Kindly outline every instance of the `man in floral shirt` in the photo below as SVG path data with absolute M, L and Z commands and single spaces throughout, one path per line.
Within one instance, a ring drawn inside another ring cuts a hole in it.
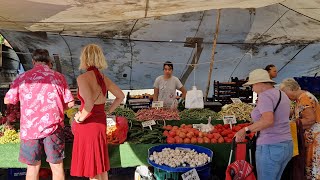
M 27 164 L 27 175 L 26 179 L 37 179 L 41 163 L 41 157 L 43 148 L 47 157 L 46 161 L 50 164 L 53 174 L 53 179 L 64 179 L 63 163 L 65 142 L 63 129 L 64 125 L 64 109 L 73 106 L 73 97 L 70 91 L 63 75 L 50 69 L 48 65 L 51 62 L 48 51 L 44 49 L 38 49 L 34 51 L 32 56 L 34 68 L 20 75 L 11 85 L 10 89 L 6 95 L 4 100 L 5 104 L 17 104 L 20 100 L 20 111 L 21 115 L 20 122 L 20 135 L 21 141 L 19 159 L 20 162 Z

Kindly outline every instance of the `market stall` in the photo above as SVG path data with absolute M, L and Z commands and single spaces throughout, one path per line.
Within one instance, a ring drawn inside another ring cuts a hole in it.
M 114 144 L 109 144 L 109 155 L 111 168 L 118 168 L 135 167 L 141 165 L 151 166 L 147 163 L 148 155 L 148 150 L 157 145 L 171 143 L 190 143 L 199 145 L 213 150 L 213 161 L 212 165 L 216 174 L 223 175 L 227 165 L 231 146 L 231 136 L 243 126 L 247 125 L 248 123 L 239 119 L 243 117 L 243 112 L 239 114 L 235 114 L 238 119 L 238 126 L 233 126 L 231 130 L 229 124 L 223 125 L 224 123 L 221 117 L 225 113 L 232 113 L 234 106 L 242 109 L 244 105 L 230 105 L 229 110 L 225 108 L 222 112 L 217 113 L 208 109 L 186 109 L 180 112 L 176 111 L 160 109 L 144 109 L 134 113 L 131 109 L 125 108 L 117 108 L 114 114 L 118 116 L 122 116 L 127 117 L 127 124 L 128 130 L 126 140 L 122 145 L 118 138 L 117 140 L 111 134 L 115 132 L 115 126 L 107 127 L 111 132 L 107 133 L 108 140 Z M 2 158 L 0 158 L 0 168 L 25 168 L 26 166 L 18 161 L 19 151 L 19 143 L 15 143 L 9 142 L 4 144 L 0 144 L 0 151 Z M 76 109 L 72 109 L 66 112 L 66 125 L 65 129 L 66 139 L 66 157 L 64 161 L 65 168 L 69 170 L 72 154 L 72 138 L 71 129 L 69 125 L 70 121 L 67 116 L 71 117 L 76 111 Z M 213 118 L 210 122 L 210 128 L 216 129 L 207 133 L 202 133 L 200 125 L 208 125 L 208 117 Z M 156 125 L 151 125 L 152 131 L 149 126 L 143 127 L 143 123 L 150 121 L 156 121 Z M 14 122 L 11 128 L 18 128 L 18 118 L 14 118 L 9 121 Z M 187 131 L 187 125 L 190 131 L 198 132 L 198 135 L 191 135 L 187 133 L 182 133 Z M 8 108 L 7 117 L 12 116 L 10 112 L 15 112 L 14 107 Z M 44 156 L 42 161 L 43 167 L 49 167 L 45 160 Z M 169 135 L 173 128 L 177 130 L 175 135 Z M 224 134 L 215 139 L 213 133 L 218 134 Z M 174 136 L 181 137 L 174 140 L 174 142 L 170 142 L 170 137 L 172 140 Z M 178 133 L 180 129 L 182 134 Z M 228 129 L 230 131 L 223 132 Z M 180 119 L 178 120 L 171 120 L 173 119 Z M 196 141 L 192 142 L 194 138 Z

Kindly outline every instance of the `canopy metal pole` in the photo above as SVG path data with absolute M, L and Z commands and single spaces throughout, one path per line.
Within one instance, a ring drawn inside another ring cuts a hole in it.
M 213 44 L 211 59 L 209 72 L 208 75 L 208 79 L 206 91 L 205 98 L 205 100 L 207 100 L 209 92 L 211 82 L 211 78 L 213 69 L 214 61 L 215 52 L 217 41 L 219 31 L 220 21 L 221 10 L 220 8 L 217 12 L 216 23 L 216 29 L 214 37 Z

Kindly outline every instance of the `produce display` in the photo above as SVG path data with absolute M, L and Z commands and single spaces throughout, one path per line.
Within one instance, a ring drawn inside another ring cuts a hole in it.
M 207 120 L 210 116 L 213 119 L 217 119 L 218 115 L 217 113 L 209 109 L 186 109 L 179 113 L 180 119 L 183 120 Z
M 128 141 L 131 143 L 138 144 L 143 143 L 147 144 L 164 143 L 166 138 L 163 134 L 162 125 L 157 124 L 153 126 L 152 127 L 152 131 L 149 127 L 143 128 L 140 121 L 131 120 L 129 124 L 130 126 L 130 128 L 128 134 Z
M 65 111 L 65 113 L 69 119 L 73 119 L 75 114 L 78 112 L 78 108 L 69 108 L 69 109 Z
M 199 153 L 197 152 L 193 149 L 185 149 L 177 148 L 173 149 L 169 148 L 165 148 L 160 152 L 156 152 L 154 151 L 149 157 L 150 160 L 155 162 L 157 164 L 162 165 L 166 165 L 170 167 L 176 168 L 177 167 L 195 167 L 204 165 L 209 162 L 211 161 L 211 159 L 207 154 L 203 153 Z
M 69 123 L 71 126 L 73 119 L 74 121 L 74 117 L 77 112 L 78 112 L 78 108 L 72 107 L 74 108 L 70 108 L 67 110 L 65 110 L 65 113 L 69 119 Z
M 251 124 L 247 123 L 243 123 L 245 124 L 239 124 L 235 126 L 234 126 L 230 130 L 230 125 L 226 125 L 218 124 L 220 125 L 213 126 L 212 131 L 209 133 L 202 132 L 199 130 L 192 127 L 192 125 L 187 125 L 183 124 L 180 126 L 181 127 L 168 125 L 162 128 L 166 130 L 162 134 L 167 137 L 166 140 L 168 144 L 176 144 L 174 143 L 181 144 L 194 144 L 199 143 L 197 144 L 208 143 L 231 143 L 234 136 L 236 132 L 245 127 Z M 252 138 L 254 134 L 255 133 L 251 133 L 249 137 Z
M 116 108 L 114 112 L 112 114 L 116 116 L 120 116 L 125 117 L 128 119 L 135 119 L 135 113 L 132 109 L 128 108 L 123 108 L 117 107 L 119 108 Z
M 17 132 L 13 129 L 6 128 L 3 134 L 4 135 L 0 137 L 0 144 L 15 143 L 19 143 L 20 141 L 20 137 L 19 132 Z
M 153 94 L 151 94 L 145 93 L 141 95 L 130 95 L 129 98 L 139 99 L 143 99 L 144 98 L 149 97 L 149 99 L 152 99 L 153 98 Z
M 124 117 L 116 117 L 116 124 L 111 126 L 109 124 L 107 127 L 107 133 L 106 131 L 107 136 L 107 140 L 109 144 L 120 144 L 124 142 L 127 138 L 128 128 L 129 130 L 128 122 L 126 118 Z
M 136 119 L 139 121 L 158 120 L 180 120 L 180 118 L 177 110 L 167 109 L 157 109 L 154 108 L 150 109 L 143 109 L 139 110 L 136 114 Z
M 254 108 L 253 106 L 245 103 L 234 103 L 230 104 L 223 106 L 221 111 L 218 113 L 221 120 L 223 117 L 224 116 L 235 115 L 237 120 L 246 120 L 251 121 L 251 113 Z
M 20 120 L 20 105 L 18 104 L 15 105 L 9 104 L 8 103 L 7 108 L 4 113 L 2 117 L 0 117 L 0 124 L 3 124 L 7 122 L 12 123 L 19 122 Z

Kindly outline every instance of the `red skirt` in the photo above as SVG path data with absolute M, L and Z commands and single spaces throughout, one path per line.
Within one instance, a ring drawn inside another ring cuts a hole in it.
M 107 171 L 110 169 L 108 151 L 107 141 L 106 134 L 106 115 L 104 111 L 104 105 L 95 105 L 92 110 L 92 113 L 82 124 L 74 123 L 73 122 L 72 129 L 74 135 L 74 139 L 72 153 L 71 169 L 70 172 L 71 176 L 87 177 L 92 178 L 99 174 Z

